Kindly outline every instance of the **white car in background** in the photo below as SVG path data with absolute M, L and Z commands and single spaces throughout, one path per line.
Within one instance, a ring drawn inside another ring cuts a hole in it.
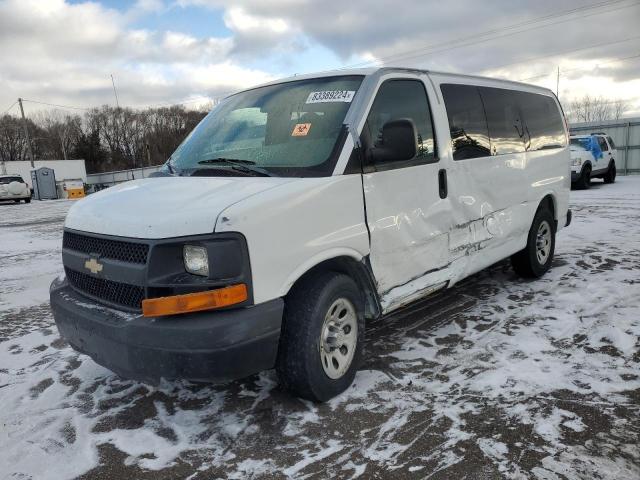
M 572 186 L 581 189 L 585 189 L 590 187 L 591 178 L 603 178 L 605 183 L 615 183 L 616 171 L 615 159 L 617 155 L 614 143 L 610 136 L 603 133 L 593 133 L 589 135 L 574 135 L 570 136 L 571 176 Z
M 31 200 L 31 190 L 27 183 L 18 175 L 0 175 L 0 201 L 8 200 L 12 200 L 18 203 L 23 199 L 28 204 Z

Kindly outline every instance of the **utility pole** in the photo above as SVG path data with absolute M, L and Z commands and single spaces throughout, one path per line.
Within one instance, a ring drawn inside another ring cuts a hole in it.
M 31 168 L 35 168 L 34 159 L 33 153 L 29 136 L 27 124 L 24 112 L 22 98 L 18 98 L 19 108 L 20 106 L 21 115 L 23 123 L 23 127 L 26 140 L 27 144 L 27 147 L 30 159 L 31 164 Z
M 113 87 L 116 104 L 116 105 L 119 110 L 119 103 L 116 89 L 115 84 L 114 78 L 112 74 L 111 75 L 112 85 Z
M 557 71 L 557 80 L 556 93 L 556 97 L 560 98 L 559 97 L 559 85 L 560 71 L 559 66 L 558 64 Z

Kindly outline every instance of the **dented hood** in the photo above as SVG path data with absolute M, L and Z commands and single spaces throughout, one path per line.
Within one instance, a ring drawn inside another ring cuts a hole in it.
M 213 233 L 218 215 L 229 206 L 251 196 L 295 180 L 290 178 L 258 177 L 161 177 L 130 181 L 107 189 L 80 200 L 70 209 L 65 222 L 66 228 L 94 233 L 137 238 L 158 239 L 210 233 Z

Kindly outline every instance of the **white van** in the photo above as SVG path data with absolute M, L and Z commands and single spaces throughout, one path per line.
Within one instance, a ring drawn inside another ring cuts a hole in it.
M 542 276 L 552 263 L 556 231 L 569 223 L 570 162 L 567 132 L 560 105 L 551 90 L 507 81 L 398 68 L 382 68 L 301 76 L 275 82 L 228 96 L 193 130 L 164 166 L 160 177 L 131 181 L 97 193 L 73 205 L 66 218 L 62 254 L 66 277 L 52 282 L 50 303 L 61 334 L 76 349 L 123 376 L 156 382 L 159 377 L 211 381 L 230 380 L 275 367 L 283 385 L 296 395 L 317 401 L 325 401 L 348 388 L 362 359 L 366 320 L 384 315 L 456 282 L 508 256 L 518 274 L 528 277 Z

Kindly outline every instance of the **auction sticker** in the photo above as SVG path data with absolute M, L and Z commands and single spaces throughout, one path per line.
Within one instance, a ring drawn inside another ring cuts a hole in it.
M 306 103 L 308 104 L 317 103 L 340 102 L 351 102 L 355 94 L 355 91 L 337 90 L 332 91 L 323 91 L 311 92 L 308 97 Z
M 295 125 L 293 130 L 291 134 L 293 136 L 306 136 L 308 133 L 311 127 L 311 123 L 301 123 Z

